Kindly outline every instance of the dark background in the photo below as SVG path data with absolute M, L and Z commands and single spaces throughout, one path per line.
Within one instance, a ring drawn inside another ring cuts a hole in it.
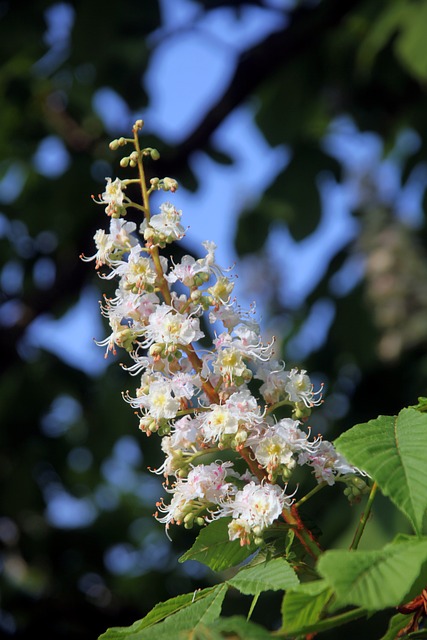
M 168 9 L 168 2 L 123 0 L 114 9 L 97 0 L 68 2 L 74 22 L 66 38 L 47 39 L 46 11 L 56 4 L 37 0 L 30 3 L 0 1 L 0 222 L 1 272 L 0 309 L 1 379 L 0 636 L 30 639 L 41 632 L 47 638 L 93 640 L 109 626 L 130 624 L 147 613 L 159 601 L 216 581 L 197 564 L 178 565 L 177 558 L 195 536 L 176 529 L 171 544 L 151 514 L 162 489 L 159 481 L 145 469 L 160 462 L 158 440 L 140 435 L 131 410 L 119 395 L 130 382 L 113 358 L 108 366 L 71 365 L 61 357 L 61 348 L 49 349 L 49 337 L 37 348 L 35 321 L 47 313 L 58 320 L 77 304 L 83 291 L 103 290 L 91 267 L 78 260 L 80 253 L 93 254 L 92 236 L 102 220 L 88 195 L 102 190 L 104 176 L 116 174 L 117 163 L 107 146 L 112 136 L 127 135 L 133 118 L 108 128 L 94 109 L 93 96 L 107 86 L 123 99 L 129 113 L 142 118 L 150 105 L 150 92 L 141 82 L 160 41 L 154 37 Z M 426 182 L 427 76 L 427 1 L 320 0 L 277 5 L 278 28 L 230 60 L 230 75 L 179 142 L 172 146 L 160 131 L 147 137 L 144 144 L 158 147 L 162 156 L 155 173 L 176 177 L 188 191 L 201 188 L 190 162 L 200 150 L 225 166 L 233 158 L 214 149 L 213 135 L 236 107 L 250 105 L 261 134 L 271 147 L 287 145 L 291 158 L 252 206 L 242 205 L 234 243 L 249 276 L 240 283 L 252 294 L 250 273 L 262 273 L 263 313 L 266 325 L 278 334 L 286 364 L 301 365 L 326 385 L 326 403 L 313 414 L 313 427 L 331 439 L 352 425 L 383 414 L 394 414 L 427 392 L 427 273 L 424 192 Z M 284 228 L 298 244 L 313 236 L 326 219 L 320 191 L 323 176 L 348 190 L 354 232 L 348 241 L 337 245 L 328 264 L 321 267 L 297 306 L 288 304 L 286 292 L 293 271 L 306 268 L 299 255 L 288 273 L 279 267 L 268 243 Z M 358 510 L 350 511 L 339 489 L 321 495 L 312 515 L 322 529 L 324 546 L 345 544 Z M 376 165 L 353 167 L 344 153 L 334 155 L 324 140 L 344 122 L 351 122 L 355 148 L 364 149 L 366 131 L 377 140 L 380 151 Z M 250 7 L 271 13 L 272 2 L 198 1 L 189 33 L 226 10 L 238 18 Z M 379 546 L 405 526 L 386 501 L 379 500 L 365 545 Z M 68 162 L 48 174 L 34 161 L 43 141 L 53 139 L 66 151 Z M 277 619 L 279 600 L 269 598 L 255 609 L 254 620 L 270 624 Z M 72 319 L 63 330 L 64 350 L 72 345 L 82 326 Z M 386 626 L 381 615 L 369 621 L 369 637 L 379 636 Z M 228 600 L 226 613 L 247 612 L 248 601 Z M 366 628 L 359 626 L 345 638 L 359 638 Z M 326 327 L 321 309 L 330 309 Z

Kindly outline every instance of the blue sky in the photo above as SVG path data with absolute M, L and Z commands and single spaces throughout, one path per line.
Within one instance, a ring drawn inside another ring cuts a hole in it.
M 211 11 L 208 18 L 199 16 L 197 4 L 188 0 L 163 0 L 163 27 L 150 38 L 155 50 L 143 83 L 150 97 L 150 107 L 143 113 L 130 114 L 120 97 L 108 87 L 101 88 L 94 96 L 93 105 L 113 137 L 127 133 L 122 129 L 137 117 L 144 117 L 147 129 L 158 133 L 172 144 L 181 142 L 195 126 L 215 98 L 228 83 L 240 52 L 264 38 L 267 34 L 283 26 L 284 16 L 273 8 L 289 6 L 291 1 L 272 0 L 270 12 L 249 6 L 243 9 L 238 19 L 233 11 L 223 8 Z M 326 175 L 319 184 L 323 203 L 323 218 L 317 231 L 297 244 L 283 226 L 270 235 L 268 246 L 276 268 L 286 274 L 286 304 L 297 307 L 320 277 L 337 248 L 353 237 L 358 228 L 349 210 L 358 196 L 361 176 L 367 171 L 376 177 L 384 198 L 402 198 L 402 208 L 415 222 L 419 213 L 420 195 L 425 176 L 416 177 L 402 194 L 395 191 L 398 163 L 381 161 L 382 149 L 377 137 L 368 133 L 360 134 L 348 119 L 341 119 L 324 141 L 329 151 L 343 162 L 349 177 L 344 188 Z M 253 117 L 256 104 L 248 103 L 235 110 L 214 134 L 213 145 L 231 155 L 235 161 L 232 166 L 218 165 L 204 153 L 195 153 L 192 159 L 192 167 L 201 184 L 196 194 L 181 188 L 173 197 L 174 204 L 183 211 L 183 224 L 188 227 L 185 242 L 189 249 L 197 253 L 203 240 L 212 240 L 218 245 L 217 260 L 225 268 L 237 261 L 235 273 L 239 274 L 239 264 L 232 244 L 239 213 L 257 200 L 259 195 L 285 165 L 291 152 L 283 146 L 273 149 L 269 147 L 255 125 Z M 46 316 L 34 322 L 27 336 L 31 343 L 57 352 L 67 361 L 94 374 L 105 366 L 103 351 L 94 345 L 93 338 L 101 339 L 106 335 L 99 316 L 98 293 L 89 289 L 84 292 L 78 305 L 58 322 Z M 74 15 L 68 5 L 59 2 L 50 9 L 46 39 L 51 48 L 36 68 L 47 68 L 65 54 Z M 60 139 L 50 137 L 43 142 L 34 158 L 39 171 L 55 179 L 67 168 L 68 158 Z M 318 327 L 313 327 L 310 318 L 295 346 L 295 354 L 305 355 L 322 340 L 333 317 L 333 308 L 323 300 L 313 316 Z M 362 271 L 362 265 L 354 261 L 336 278 L 334 286 L 343 293 L 356 282 Z M 236 290 L 241 306 L 247 306 L 253 301 L 243 279 L 237 280 Z M 67 350 L 62 336 L 75 334 Z M 417 146 L 409 135 L 400 145 Z M 3 181 L 3 189 L 8 188 L 13 181 Z M 4 198 L 14 196 L 5 192 Z

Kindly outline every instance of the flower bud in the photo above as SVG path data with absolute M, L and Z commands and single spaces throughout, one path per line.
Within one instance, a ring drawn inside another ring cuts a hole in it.
M 129 164 L 129 157 L 123 157 L 120 161 L 120 165 L 122 168 L 126 168 Z
M 164 191 L 170 191 L 175 192 L 178 188 L 178 182 L 174 179 L 169 177 L 165 177 L 162 181 L 162 187 Z
M 311 409 L 307 407 L 302 402 L 300 403 L 296 403 L 295 406 L 293 413 L 293 418 L 298 420 L 306 418 L 311 415 Z
M 145 416 L 140 419 L 139 426 L 140 430 L 146 432 L 148 436 L 149 435 L 153 432 L 157 431 L 158 427 L 154 419 L 149 416 Z
M 193 290 L 195 291 L 192 291 L 190 296 L 192 301 L 195 302 L 196 302 L 202 297 L 202 293 L 198 290 Z
M 235 441 L 237 446 L 244 443 L 246 440 L 248 436 L 247 432 L 243 430 L 239 430 L 236 434 L 234 440 Z
M 165 345 L 162 343 L 155 343 L 150 346 L 149 351 L 149 355 L 155 358 L 160 356 L 161 358 L 164 353 Z
M 186 527 L 187 528 L 192 528 L 194 520 L 194 514 L 190 512 L 186 514 L 183 520 Z
M 136 132 L 137 131 L 142 129 L 144 125 L 144 121 L 142 119 L 138 119 L 135 123 L 133 128 Z
M 116 138 L 109 143 L 109 148 L 113 151 L 114 151 L 118 149 L 120 145 L 119 146 L 119 142 Z

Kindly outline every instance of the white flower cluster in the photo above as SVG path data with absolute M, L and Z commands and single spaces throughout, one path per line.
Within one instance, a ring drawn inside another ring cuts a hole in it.
M 111 218 L 109 232 L 99 231 L 94 236 L 97 252 L 88 259 L 107 270 L 100 277 L 118 281 L 115 297 L 104 301 L 102 312 L 109 322 L 111 334 L 99 343 L 114 353 L 119 346 L 128 352 L 133 362 L 128 371 L 139 380 L 135 394 L 126 393 L 123 398 L 138 412 L 140 429 L 150 435 L 155 432 L 162 436 L 161 446 L 165 456 L 164 464 L 155 472 L 164 474 L 167 491 L 172 496 L 169 503 L 159 502 L 157 516 L 168 528 L 172 522 L 189 527 L 223 517 L 230 517 L 229 538 L 244 544 L 261 539 L 263 531 L 292 506 L 293 498 L 285 490 L 295 465 L 310 465 L 317 481 L 333 484 L 336 479 L 356 472 L 336 451 L 332 444 L 302 431 L 302 421 L 321 400 L 321 391 L 315 391 L 305 370 L 290 369 L 273 359 L 273 344 L 262 343 L 259 326 L 250 314 L 242 312 L 231 300 L 233 282 L 215 262 L 215 244 L 208 242 L 203 243 L 206 255 L 198 260 L 186 254 L 177 265 L 159 254 L 159 248 L 182 238 L 181 212 L 168 202 L 162 205 L 158 214 L 146 216 L 146 208 L 134 204 L 122 193 L 129 181 L 108 180 L 101 200 Z M 203 315 L 206 324 L 223 327 L 215 334 L 210 351 L 200 348 L 199 341 L 206 336 L 200 323 Z M 144 210 L 145 218 L 138 232 L 135 224 L 120 217 L 130 205 Z M 289 407 L 289 417 L 276 420 L 273 412 L 279 407 Z

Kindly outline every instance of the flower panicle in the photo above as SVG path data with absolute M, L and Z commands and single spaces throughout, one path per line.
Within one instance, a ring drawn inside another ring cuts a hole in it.
M 137 177 L 122 180 L 107 178 L 105 190 L 95 202 L 103 206 L 110 221 L 108 230 L 98 230 L 94 237 L 96 252 L 90 257 L 81 256 L 85 262 L 94 261 L 100 278 L 116 283 L 115 294 L 101 305 L 101 312 L 108 322 L 112 333 L 96 344 L 106 348 L 105 356 L 124 348 L 132 364 L 121 365 L 137 382 L 135 393 L 125 392 L 122 397 L 135 411 L 139 420 L 139 428 L 148 435 L 160 434 L 164 461 L 154 472 L 163 475 L 170 502 L 158 501 L 156 518 L 167 527 L 180 523 L 189 528 L 223 517 L 230 517 L 229 538 L 242 544 L 261 543 L 264 531 L 285 512 L 291 509 L 294 494 L 286 490 L 296 466 L 308 465 L 318 483 L 333 484 L 337 479 L 345 482 L 354 495 L 357 471 L 336 452 L 332 444 L 302 429 L 312 409 L 321 405 L 323 388 L 315 389 L 306 370 L 288 369 L 275 358 L 275 338 L 264 344 L 254 310 L 242 311 L 231 297 L 235 285 L 228 271 L 217 264 L 215 256 L 216 245 L 208 240 L 202 244 L 206 255 L 198 259 L 186 254 L 177 262 L 160 254 L 159 250 L 182 240 L 186 231 L 181 222 L 182 214 L 170 201 L 161 204 L 158 213 L 151 213 L 149 197 L 154 191 L 163 190 L 173 194 L 179 185 L 173 178 L 153 178 L 146 183 L 144 162 L 158 159 L 158 151 L 149 148 L 140 150 L 138 137 L 144 121 L 138 119 L 133 128 L 133 139 L 118 138 L 109 145 L 113 151 L 133 143 L 135 150 L 119 162 L 122 168 L 139 170 Z M 124 192 L 131 183 L 140 184 L 141 202 L 135 202 Z M 233 462 L 240 452 L 249 469 L 243 474 L 236 471 Z M 139 225 L 123 218 L 130 211 L 144 216 Z M 279 408 L 289 411 L 289 416 L 276 420 L 273 414 Z M 207 335 L 205 327 L 215 325 L 214 338 Z M 257 380 L 261 382 L 256 393 L 252 383 Z

